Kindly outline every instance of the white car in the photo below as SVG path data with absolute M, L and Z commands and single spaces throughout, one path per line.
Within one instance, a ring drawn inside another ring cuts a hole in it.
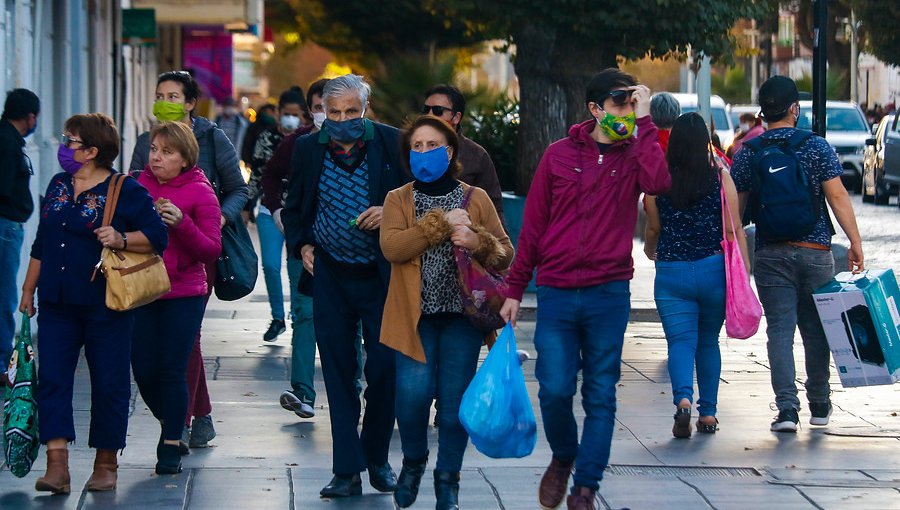
M 861 191 L 862 186 L 863 164 L 866 140 L 873 136 L 864 114 L 857 104 L 853 102 L 837 101 L 826 101 L 826 139 L 834 149 L 843 167 L 843 181 L 848 190 L 857 192 Z M 800 101 L 801 114 L 796 128 L 812 130 L 812 101 Z
M 734 126 L 726 110 L 726 104 L 722 98 L 716 94 L 710 97 L 711 118 L 715 128 L 715 132 L 718 137 L 723 149 L 727 148 L 732 142 L 734 135 Z M 697 94 L 678 93 L 672 93 L 680 105 L 682 114 L 692 112 L 698 111 L 698 98 Z

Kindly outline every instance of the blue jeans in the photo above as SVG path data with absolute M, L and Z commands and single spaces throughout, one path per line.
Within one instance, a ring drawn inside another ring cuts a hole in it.
M 779 410 L 800 408 L 793 351 L 794 334 L 798 326 L 803 341 L 807 379 L 805 383 L 809 403 L 829 403 L 830 351 L 812 296 L 813 291 L 829 282 L 834 276 L 834 260 L 830 251 L 819 250 L 782 245 L 771 245 L 756 250 L 754 273 L 760 300 L 764 310 L 767 324 L 767 349 L 771 372 L 771 381 Z
M 257 225 L 260 242 L 261 259 L 263 271 L 272 317 L 273 319 L 284 320 L 285 316 L 281 275 L 283 252 L 285 241 L 283 234 L 279 231 L 271 214 L 261 212 L 257 218 Z
M 438 451 L 436 471 L 456 473 L 460 471 L 468 440 L 468 436 L 459 419 L 459 408 L 462 397 L 475 373 L 484 335 L 472 325 L 468 319 L 461 315 L 450 318 L 421 318 L 417 329 L 427 358 L 425 364 L 397 352 L 396 368 L 397 372 L 396 406 L 397 422 L 401 440 L 403 456 L 407 459 L 423 459 L 428 453 L 427 433 L 432 400 L 436 395 L 438 403 Z
M 169 299 L 161 299 L 137 308 L 134 312 L 135 318 L 131 359 L 133 375 L 143 399 L 152 413 L 162 424 L 163 440 L 178 440 L 182 437 L 183 423 L 188 407 L 187 366 L 203 317 L 206 304 L 206 295 Z
M 292 390 L 301 401 L 313 406 L 315 402 L 316 394 L 314 388 L 316 341 L 313 317 L 313 298 L 299 293 L 298 285 L 303 269 L 302 261 L 289 254 L 287 260 L 287 267 L 290 285 L 292 334 L 291 383 Z
M 672 387 L 673 403 L 677 406 L 683 398 L 693 403 L 693 376 L 696 361 L 697 384 L 699 390 L 698 411 L 701 416 L 715 416 L 721 364 L 718 338 L 725 316 L 725 268 L 723 255 L 719 254 L 695 261 L 656 261 L 655 299 L 668 344 L 668 369 Z
M 630 289 L 628 281 L 616 281 L 591 287 L 564 289 L 541 286 L 537 289 L 537 318 L 534 342 L 537 353 L 536 376 L 539 383 L 539 397 L 544 429 L 554 457 L 565 463 L 575 461 L 574 484 L 597 490 L 608 462 L 616 412 L 616 385 L 620 376 L 622 347 L 630 310 Z M 573 410 L 573 398 L 577 389 L 577 373 L 582 370 L 582 405 L 586 414 L 579 446 L 578 429 Z
M 0 217 L 0 373 L 5 373 L 11 357 L 15 332 L 15 320 L 19 299 L 19 295 L 16 283 L 24 235 L 23 224 Z

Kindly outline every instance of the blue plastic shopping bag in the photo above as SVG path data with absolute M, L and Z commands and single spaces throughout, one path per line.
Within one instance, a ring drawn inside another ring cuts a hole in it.
M 460 420 L 477 450 L 491 458 L 520 458 L 529 455 L 534 449 L 536 442 L 536 420 L 527 391 L 522 370 L 518 358 L 515 337 L 511 326 L 507 323 L 463 395 L 459 412 Z

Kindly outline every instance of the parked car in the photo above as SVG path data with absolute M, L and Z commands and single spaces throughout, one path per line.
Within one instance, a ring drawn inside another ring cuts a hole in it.
M 900 114 L 893 114 L 893 119 L 889 124 L 885 125 L 885 130 L 883 146 L 884 155 L 883 168 L 883 179 L 889 185 L 900 190 L 900 122 Z M 900 200 L 897 204 L 900 205 Z
M 726 105 L 723 99 L 717 95 L 713 95 L 710 99 L 711 114 L 712 122 L 715 128 L 715 132 L 718 137 L 723 149 L 727 148 L 732 142 L 734 135 L 734 126 L 726 110 Z M 671 93 L 679 102 L 682 113 L 694 112 L 698 110 L 698 98 L 697 94 L 678 93 Z
M 887 204 L 891 195 L 896 194 L 900 183 L 900 170 L 892 172 L 891 178 L 894 182 L 888 182 L 885 177 L 885 136 L 893 127 L 896 115 L 886 115 L 876 126 L 874 137 L 867 139 L 864 155 L 862 183 L 862 201 L 867 202 L 873 202 L 877 204 Z
M 862 188 L 863 158 L 866 140 L 871 138 L 871 132 L 863 112 L 856 103 L 840 101 L 826 101 L 826 139 L 834 149 L 842 165 L 844 172 L 842 180 L 849 191 L 860 192 Z M 812 101 L 800 100 L 801 111 L 797 126 L 798 129 L 812 129 Z

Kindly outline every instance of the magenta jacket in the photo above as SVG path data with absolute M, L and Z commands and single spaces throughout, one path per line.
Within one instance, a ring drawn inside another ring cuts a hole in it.
M 138 182 L 146 187 L 154 201 L 163 198 L 170 200 L 182 211 L 183 219 L 176 227 L 168 227 L 169 244 L 163 255 L 171 285 L 171 291 L 160 299 L 168 299 L 207 295 L 207 282 L 205 264 L 215 262 L 221 251 L 221 208 L 211 185 L 200 168 L 196 166 L 165 183 L 159 183 L 148 165 L 139 175 Z
M 612 144 L 601 159 L 597 143 L 590 136 L 597 123 L 592 119 L 570 127 L 567 137 L 551 144 L 544 153 L 537 169 L 528 194 L 514 262 L 508 277 L 509 297 L 520 300 L 536 267 L 538 285 L 560 288 L 583 288 L 612 281 L 629 280 L 633 277 L 632 240 L 638 212 L 638 200 L 641 192 L 656 195 L 668 190 L 671 180 L 664 154 L 658 143 L 658 131 L 648 115 L 637 120 L 637 136 Z

